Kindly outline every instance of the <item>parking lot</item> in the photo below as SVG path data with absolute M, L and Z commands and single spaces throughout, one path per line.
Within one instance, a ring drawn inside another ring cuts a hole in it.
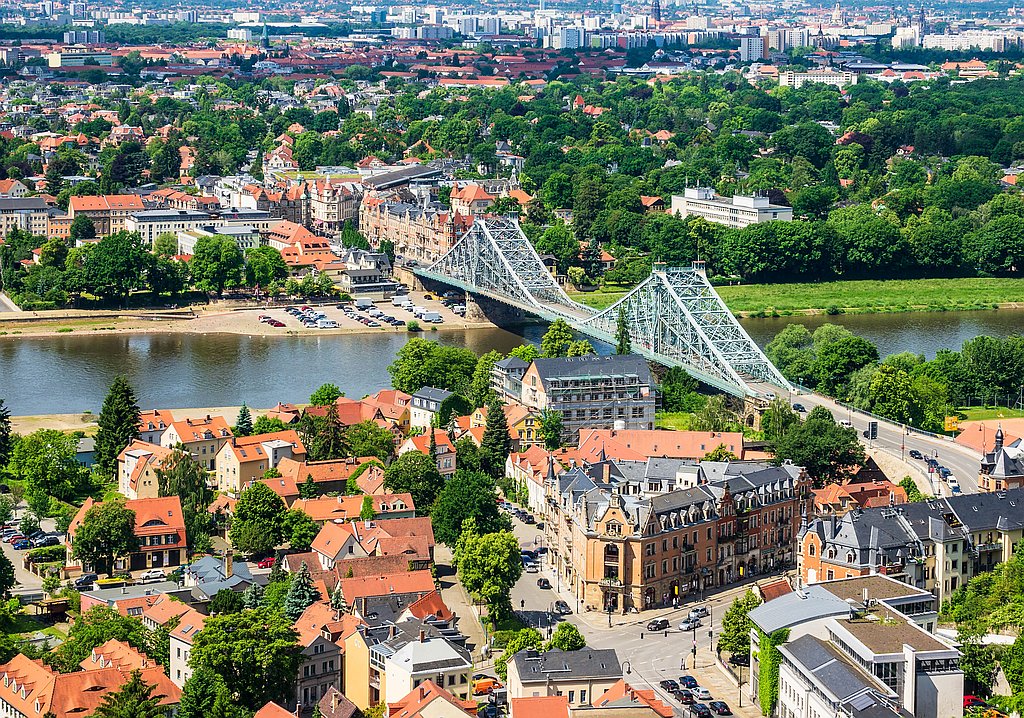
M 244 326 L 239 329 L 246 329 L 256 333 L 366 331 L 370 329 L 387 329 L 405 331 L 409 322 L 416 321 L 424 330 L 432 326 L 442 327 L 446 325 L 464 326 L 467 322 L 463 315 L 446 305 L 462 299 L 446 300 L 433 294 L 418 292 L 407 295 L 413 308 L 398 307 L 390 300 L 375 300 L 371 304 L 364 300 L 334 304 L 320 304 L 300 302 L 284 307 L 265 308 L 257 311 L 237 312 L 237 321 Z M 436 321 L 429 321 L 416 314 L 432 313 Z M 420 312 L 412 311 L 418 307 Z M 302 313 L 304 307 L 309 309 Z
M 42 587 L 41 577 L 23 568 L 23 560 L 31 545 L 16 549 L 11 541 L 7 540 L 13 536 L 21 536 L 20 531 L 9 534 L 4 534 L 4 540 L 0 544 L 3 552 L 14 566 L 17 585 L 14 593 L 26 590 L 34 591 Z M 54 537 L 48 541 L 44 541 L 50 545 L 63 545 L 63 536 L 56 533 L 53 519 L 44 519 L 41 524 L 42 537 Z M 18 523 L 15 519 L 15 528 Z

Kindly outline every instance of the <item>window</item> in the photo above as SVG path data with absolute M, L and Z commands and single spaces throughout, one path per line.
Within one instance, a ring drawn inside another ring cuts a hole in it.
M 808 544 L 808 555 L 813 557 L 816 553 L 816 548 L 814 544 Z
M 575 700 L 575 691 L 570 690 L 568 696 L 569 703 L 573 703 Z
M 587 693 L 586 689 L 581 689 L 580 694 L 580 701 L 582 704 L 586 704 L 587 698 Z

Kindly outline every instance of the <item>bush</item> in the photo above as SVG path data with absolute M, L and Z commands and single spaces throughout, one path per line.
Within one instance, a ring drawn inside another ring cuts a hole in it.
M 416 320 L 409 320 L 407 324 L 407 332 L 419 332 L 421 329 L 419 322 Z
M 65 546 L 59 545 L 30 549 L 27 554 L 31 563 L 47 563 L 64 560 L 66 553 Z

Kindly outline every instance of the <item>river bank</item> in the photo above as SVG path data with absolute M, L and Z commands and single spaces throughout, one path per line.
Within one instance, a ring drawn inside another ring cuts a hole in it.
M 325 305 L 324 310 L 339 326 L 328 329 L 306 328 L 279 308 L 270 309 L 248 305 L 223 304 L 170 310 L 166 309 L 113 311 L 67 310 L 9 313 L 0 314 L 0 337 L 44 337 L 71 334 L 221 334 L 234 334 L 254 336 L 312 336 L 357 334 L 408 333 L 407 326 L 397 327 L 382 323 L 380 327 L 369 327 L 347 318 L 333 305 Z M 429 309 L 442 315 L 445 329 L 493 328 L 490 322 L 459 317 L 436 301 L 419 300 Z M 411 314 L 384 302 L 378 306 L 382 311 L 407 321 L 414 320 Z M 274 327 L 257 319 L 263 313 L 284 322 L 285 327 Z M 435 325 L 420 324 L 421 329 L 429 332 Z
M 43 429 L 51 429 L 69 433 L 81 430 L 86 436 L 93 436 L 98 428 L 98 413 L 89 411 L 80 413 L 64 413 L 21 415 L 11 415 L 12 432 L 24 435 Z M 207 416 L 221 416 L 232 426 L 235 422 L 241 406 L 228 407 L 183 408 L 172 410 L 176 420 L 195 419 Z M 253 420 L 265 414 L 268 410 L 249 407 Z
M 726 304 L 739 318 L 857 314 L 964 311 L 1024 308 L 1024 279 L 986 278 L 956 278 L 950 279 L 871 280 L 841 281 L 814 284 L 775 284 L 722 285 L 715 288 Z M 628 292 L 622 291 L 575 292 L 572 296 L 575 300 L 599 308 L 608 307 Z

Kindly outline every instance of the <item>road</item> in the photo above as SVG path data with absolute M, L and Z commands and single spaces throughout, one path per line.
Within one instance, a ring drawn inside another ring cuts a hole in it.
M 575 610 L 575 601 L 569 592 L 538 588 L 537 578 L 546 578 L 553 583 L 554 579 L 542 557 L 541 573 L 524 573 L 512 592 L 512 604 L 524 620 L 547 636 L 560 619 L 570 622 L 578 628 L 592 648 L 614 648 L 623 662 L 624 676 L 633 687 L 653 689 L 662 701 L 673 708 L 677 716 L 689 716 L 688 712 L 670 693 L 659 686 L 659 682 L 666 679 L 678 680 L 682 675 L 693 675 L 700 685 L 709 689 L 715 700 L 725 700 L 737 716 L 759 716 L 760 712 L 749 705 L 749 699 L 745 693 L 740 708 L 738 688 L 715 663 L 712 646 L 721 630 L 721 619 L 734 597 L 747 590 L 748 586 L 738 586 L 696 603 L 688 603 L 677 609 L 650 611 L 628 616 L 613 615 L 612 628 L 608 627 L 609 616 L 602 613 L 573 614 L 559 618 L 553 614 L 553 602 L 561 597 Z M 680 632 L 676 627 L 694 605 L 705 605 L 711 613 L 696 632 Z M 513 518 L 514 530 L 523 548 L 536 548 L 543 544 L 542 532 Z M 671 624 L 668 631 L 648 632 L 644 629 L 652 618 L 667 618 Z M 695 641 L 697 646 L 696 669 L 692 649 Z
M 924 455 L 935 457 L 940 464 L 949 468 L 957 479 L 964 493 L 977 493 L 980 456 L 946 438 L 936 438 L 912 431 L 907 435 L 899 425 L 878 421 L 878 438 L 871 442 L 861 439 L 872 448 L 880 449 L 897 458 L 901 458 L 910 464 L 921 466 L 925 472 L 924 462 L 909 458 L 908 452 L 914 448 Z M 874 418 L 839 405 L 830 399 L 816 394 L 801 393 L 792 395 L 792 402 L 803 404 L 808 411 L 819 405 L 829 410 L 837 421 L 850 421 L 860 436 Z M 948 487 L 939 478 L 937 474 L 931 474 L 932 494 L 949 495 Z

